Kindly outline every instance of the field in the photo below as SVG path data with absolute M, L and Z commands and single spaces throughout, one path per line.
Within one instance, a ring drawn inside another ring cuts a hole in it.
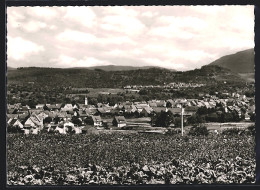
M 178 135 L 146 134 L 119 134 L 79 135 L 54 135 L 48 134 L 36 135 L 8 134 L 8 184 L 39 184 L 57 184 L 61 185 L 74 184 L 181 184 L 222 183 L 253 183 L 255 179 L 255 137 L 247 134 L 246 137 L 238 136 L 211 135 L 207 137 L 194 137 L 188 136 L 182 137 Z
M 112 89 L 114 88 L 88 88 L 89 92 L 87 95 L 89 97 L 96 97 L 100 94 L 109 94 L 116 95 L 118 93 L 122 93 L 126 91 L 124 89 L 116 88 Z
M 206 123 L 202 124 L 204 125 L 208 128 L 206 129 L 213 130 L 219 130 L 219 131 L 232 128 L 245 129 L 250 126 L 254 126 L 256 124 L 252 122 L 240 122 L 234 123 L 236 122 L 221 123 L 217 123 L 211 122 L 213 123 Z

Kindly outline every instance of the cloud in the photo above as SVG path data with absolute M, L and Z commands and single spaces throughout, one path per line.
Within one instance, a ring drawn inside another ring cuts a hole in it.
M 50 62 L 52 62 L 56 65 L 64 66 L 69 67 L 88 67 L 102 65 L 108 65 L 111 64 L 106 61 L 101 60 L 93 57 L 84 57 L 81 59 L 79 59 L 65 55 L 61 54 L 57 59 L 51 59 Z
M 205 15 L 205 16 L 210 15 L 214 15 L 221 14 L 225 12 L 225 6 L 218 6 L 214 5 L 216 6 L 191 6 L 188 8 L 192 11 Z
M 68 29 L 63 32 L 57 35 L 57 37 L 56 37 L 59 41 L 64 42 L 72 42 L 89 43 L 93 43 L 97 41 L 97 40 L 96 36 L 88 33 L 81 32 L 74 30 L 73 30 Z
M 141 15 L 145 17 L 151 18 L 156 16 L 157 14 L 158 16 L 158 12 L 146 11 L 147 12 L 143 12 Z
M 45 50 L 43 46 L 37 44 L 19 37 L 15 37 L 15 38 L 9 36 L 8 39 L 8 53 L 7 51 L 8 57 L 9 59 L 20 60 L 24 60 L 28 58 L 32 54 L 36 54 L 44 51 Z
M 23 64 L 23 66 L 36 64 L 52 67 L 88 66 L 112 64 L 117 65 L 147 66 L 148 65 L 161 66 L 183 70 L 193 69 L 209 63 L 222 56 L 242 50 L 254 47 L 254 6 L 123 6 L 110 6 L 104 7 L 98 6 L 96 7 L 7 7 L 8 13 L 7 17 L 8 21 L 8 63 L 18 67 Z
M 50 20 L 56 17 L 57 16 L 57 12 L 51 7 L 27 7 L 26 10 L 27 8 L 27 13 L 33 18 L 37 17 L 42 19 L 49 20 Z
M 8 21 L 8 25 L 14 28 L 15 28 L 19 27 L 21 22 L 25 19 L 25 17 L 23 14 L 19 13 L 20 12 L 15 10 L 17 9 L 14 9 L 14 10 L 9 8 L 7 9 L 8 11 L 7 17 Z
M 116 33 L 120 32 L 126 34 L 130 36 L 135 35 L 142 33 L 145 28 L 145 25 L 139 20 L 133 17 L 123 16 L 125 15 L 120 15 L 118 16 L 107 16 L 102 19 L 103 23 L 102 21 L 101 28 L 103 29 L 112 32 L 116 32 Z
M 35 32 L 48 26 L 46 25 L 48 24 L 38 21 L 31 21 L 22 26 L 26 31 L 31 32 Z
M 201 19 L 194 17 L 189 17 L 191 16 L 185 17 L 164 16 L 162 16 L 158 18 L 156 22 L 160 24 L 158 25 L 160 26 L 152 28 L 148 34 L 152 36 L 154 35 L 166 38 L 180 38 L 185 40 L 190 39 L 196 36 L 197 32 L 203 30 L 206 26 L 207 28 L 207 23 Z
M 95 13 L 90 9 L 92 8 L 86 7 L 67 7 L 66 9 L 66 13 L 64 17 L 65 20 L 68 20 L 68 22 L 74 22 L 82 24 L 82 25 L 87 27 L 91 27 L 96 23 L 94 22 L 96 17 Z
M 115 7 L 106 8 L 102 9 L 104 10 L 104 14 L 107 15 L 114 15 L 121 16 L 136 17 L 140 14 L 139 11 L 132 9 L 132 7 L 127 7 L 117 6 L 113 6 Z

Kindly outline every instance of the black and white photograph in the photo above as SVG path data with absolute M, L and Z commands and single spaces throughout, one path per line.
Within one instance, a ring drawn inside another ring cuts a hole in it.
M 232 184 L 254 184 L 256 180 L 255 78 L 254 5 L 249 5 L 175 6 L 19 6 L 7 7 L 7 70 L 6 97 L 7 105 L 6 122 L 7 186 L 81 186 L 117 185 L 130 186 L 137 185 Z

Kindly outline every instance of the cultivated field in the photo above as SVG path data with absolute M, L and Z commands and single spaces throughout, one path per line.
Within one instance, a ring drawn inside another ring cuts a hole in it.
M 62 185 L 73 184 L 185 184 L 218 183 L 253 183 L 255 180 L 255 137 L 247 134 L 244 136 L 235 135 L 231 136 L 217 135 L 210 135 L 207 137 L 198 136 L 200 137 L 173 135 L 151 134 L 134 134 L 112 133 L 114 134 L 82 135 L 56 135 L 52 134 L 30 135 L 16 134 L 8 135 L 7 147 L 8 149 L 8 184 L 58 184 Z

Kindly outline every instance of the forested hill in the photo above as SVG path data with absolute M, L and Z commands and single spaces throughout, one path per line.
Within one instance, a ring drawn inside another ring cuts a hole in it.
M 212 65 L 217 65 L 222 67 L 227 68 L 237 73 L 253 73 L 254 71 L 254 49 L 249 49 L 247 50 L 241 51 L 234 54 L 224 56 L 218 59 L 211 63 L 209 64 Z
M 19 68 L 16 70 L 8 70 L 8 83 L 16 83 L 25 84 L 29 82 L 33 82 L 37 85 L 44 86 L 49 85 L 50 87 L 61 86 L 83 87 L 96 88 L 115 88 L 122 87 L 128 85 L 163 85 L 164 83 L 177 82 L 185 82 L 202 83 L 213 84 L 220 81 L 224 81 L 239 82 L 244 81 L 237 74 L 233 73 L 229 70 L 218 66 L 205 66 L 200 69 L 196 69 L 191 71 L 183 72 L 179 72 L 171 71 L 166 69 L 158 68 L 141 69 L 137 70 L 121 71 L 105 71 L 98 69 L 94 70 L 78 68 L 71 69 L 49 68 L 27 67 L 29 68 Z

